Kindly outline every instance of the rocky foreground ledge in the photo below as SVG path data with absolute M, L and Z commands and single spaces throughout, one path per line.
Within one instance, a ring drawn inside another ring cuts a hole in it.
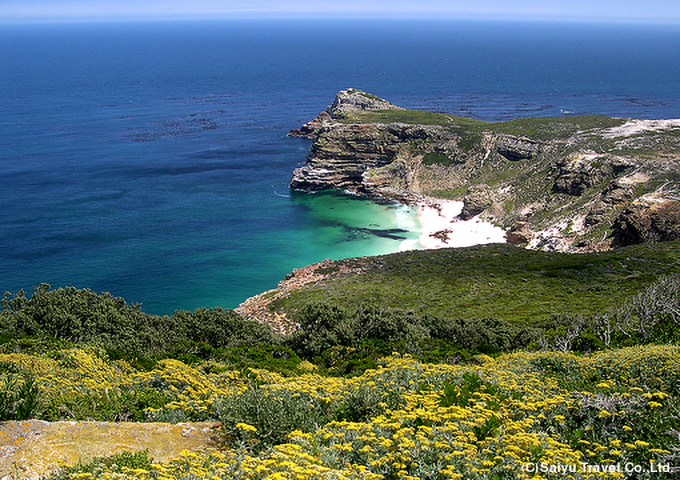
M 316 118 L 289 134 L 311 138 L 312 144 L 305 164 L 294 170 L 290 185 L 292 189 L 306 191 L 342 189 L 355 194 L 413 202 L 429 197 L 464 201 L 461 220 L 477 216 L 505 228 L 510 242 L 536 249 L 555 251 L 597 251 L 630 244 L 680 239 L 680 120 L 636 120 L 594 116 L 521 119 L 500 123 L 490 123 L 450 115 L 404 109 L 361 90 L 347 89 L 338 93 L 332 104 Z
M 125 452 L 147 450 L 150 457 L 159 462 L 166 462 L 180 456 L 183 451 L 194 451 L 219 447 L 218 425 L 213 423 L 181 423 L 173 424 L 163 423 L 66 421 L 56 422 L 48 422 L 37 420 L 0 422 L 0 479 L 11 479 L 36 480 L 43 479 L 50 475 L 58 468 L 65 465 L 85 464 L 97 457 L 108 456 Z

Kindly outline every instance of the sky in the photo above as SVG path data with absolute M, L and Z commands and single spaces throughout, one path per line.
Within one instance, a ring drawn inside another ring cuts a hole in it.
M 680 24 L 680 1 L 676 0 L 0 0 L 0 22 L 150 19 L 181 18 L 395 18 L 507 19 L 634 22 Z

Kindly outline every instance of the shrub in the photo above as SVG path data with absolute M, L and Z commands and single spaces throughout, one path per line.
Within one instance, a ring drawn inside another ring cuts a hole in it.
M 140 469 L 149 470 L 153 461 L 146 450 L 133 453 L 129 452 L 124 452 L 106 457 L 98 457 L 87 463 L 65 468 L 56 474 L 50 476 L 48 480 L 68 480 L 73 478 L 92 477 L 84 474 L 92 474 L 97 475 L 102 472 L 125 474 L 128 469 L 131 470 Z
M 15 420 L 24 420 L 32 418 L 38 404 L 39 392 L 38 388 L 32 376 L 28 376 L 24 381 L 19 384 L 15 376 L 10 374 L 4 378 L 4 384 L 0 388 L 0 421 Z
M 389 406 L 386 400 L 398 398 L 394 391 L 383 388 L 362 385 L 351 391 L 346 393 L 342 399 L 335 407 L 335 419 L 339 421 L 360 422 L 367 422 L 372 418 L 384 413 L 388 406 L 394 407 L 395 401 L 389 402 L 393 404 Z
M 611 347 L 621 347 L 652 343 L 678 343 L 680 339 L 680 275 L 662 277 L 627 301 L 607 312 L 587 316 L 568 313 L 553 314 L 542 327 L 544 331 L 541 336 L 540 343 L 543 349 L 564 352 L 575 351 L 585 353 Z
M 466 349 L 484 353 L 494 353 L 505 352 L 525 347 L 538 337 L 534 328 L 522 326 L 518 326 L 497 318 L 481 318 L 468 320 L 460 319 L 452 322 L 453 339 L 452 343 Z
M 114 388 L 103 391 L 74 392 L 49 398 L 41 407 L 40 418 L 47 421 L 59 421 L 65 418 L 115 422 L 124 421 L 146 421 L 149 417 L 147 409 L 160 409 L 173 400 L 171 396 L 164 392 L 149 388 Z
M 619 310 L 620 325 L 619 329 L 627 335 L 632 337 L 642 344 L 652 341 L 669 342 L 677 343 L 680 339 L 678 328 L 680 324 L 680 275 L 663 277 L 627 302 Z
M 246 320 L 235 312 L 217 307 L 212 309 L 200 308 L 192 312 L 182 311 L 175 312 L 171 317 L 169 324 L 174 325 L 184 331 L 184 336 L 186 340 L 197 343 L 203 343 L 215 347 L 234 347 L 264 343 L 271 343 L 275 341 L 272 330 L 268 325 Z
M 226 395 L 216 402 L 213 408 L 215 417 L 222 423 L 225 440 L 228 444 L 243 446 L 254 452 L 285 442 L 288 434 L 296 430 L 311 432 L 328 421 L 325 403 L 307 393 L 299 393 L 288 390 L 275 390 L 251 383 L 244 392 Z
M 324 351 L 335 346 L 350 346 L 354 341 L 354 332 L 355 328 L 350 319 L 350 315 L 341 307 L 324 302 L 313 302 L 305 305 L 297 315 L 296 320 L 299 324 L 299 328 L 289 342 L 290 346 L 301 355 L 306 358 L 313 358 L 319 355 Z
M 327 349 L 320 355 L 313 360 L 324 368 L 329 374 L 350 377 L 361 375 L 365 370 L 376 368 L 380 358 L 392 352 L 394 349 L 388 347 L 384 342 L 363 342 L 355 347 L 335 346 Z
M 559 407 L 559 421 L 552 421 L 539 427 L 556 431 L 574 448 L 592 448 L 591 460 L 598 462 L 621 460 L 641 465 L 660 460 L 659 453 L 665 461 L 669 460 L 668 454 L 662 454 L 678 441 L 675 433 L 680 427 L 680 423 L 675 413 L 678 407 L 676 399 L 660 392 L 644 393 L 638 388 L 638 393 L 627 391 L 622 393 L 608 392 L 610 384 L 602 383 L 608 386 L 603 392 L 593 393 L 572 393 L 572 398 Z M 620 454 L 623 458 L 613 458 L 604 448 L 599 453 L 595 445 L 607 445 L 612 443 L 620 448 Z M 644 449 L 639 448 L 641 438 L 648 448 Z

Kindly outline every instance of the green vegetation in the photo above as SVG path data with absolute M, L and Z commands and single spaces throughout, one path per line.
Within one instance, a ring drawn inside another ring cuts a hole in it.
M 232 444 L 240 444 L 252 450 L 257 451 L 285 442 L 288 434 L 294 430 L 310 432 L 331 420 L 327 404 L 309 394 L 283 390 L 274 396 L 261 386 L 252 381 L 244 392 L 235 392 L 220 399 L 214 406 L 214 415 L 222 423 L 227 441 Z M 243 428 L 242 423 L 256 428 Z
M 432 152 L 428 152 L 423 157 L 423 163 L 426 165 L 438 164 L 445 165 L 452 163 L 452 161 L 449 157 L 445 155 Z
M 680 241 L 632 246 L 602 253 L 568 254 L 531 251 L 504 244 L 429 251 L 414 251 L 376 257 L 344 260 L 315 271 L 326 278 L 279 296 L 268 308 L 288 316 L 298 329 L 287 337 L 275 333 L 270 326 L 245 319 L 230 310 L 202 308 L 160 316 L 143 313 L 141 307 L 105 293 L 40 285 L 30 297 L 23 291 L 2 296 L 0 316 L 0 421 L 32 419 L 174 422 L 219 421 L 220 444 L 208 452 L 188 452 L 166 464 L 155 464 L 147 452 L 124 453 L 61 469 L 52 479 L 98 478 L 143 479 L 217 478 L 506 479 L 528 478 L 525 465 L 668 465 L 678 460 L 680 420 Z M 385 110 L 344 117 L 343 122 L 438 125 L 457 135 L 457 152 L 476 153 L 484 131 L 547 141 L 581 135 L 588 150 L 643 154 L 674 146 L 677 134 L 632 136 L 618 143 L 589 133 L 623 124 L 624 120 L 598 116 L 520 119 L 496 123 L 415 110 Z M 505 183 L 532 185 L 524 190 L 532 199 L 550 196 L 552 184 L 534 180 L 548 177 L 548 167 L 521 161 L 532 156 L 522 153 L 489 160 L 475 175 L 490 188 Z M 428 165 L 451 165 L 448 148 L 435 147 L 418 137 L 407 146 Z M 666 180 L 679 181 L 675 172 L 635 188 L 649 189 Z M 634 478 L 673 478 L 669 470 L 657 470 Z M 598 159 L 578 174 L 591 174 L 608 166 Z M 573 471 L 574 479 L 600 479 L 599 472 Z M 443 196 L 461 197 L 468 185 L 438 192 Z M 584 194 L 572 204 L 582 209 L 591 198 Z M 531 218 L 554 215 L 554 204 Z M 559 472 L 543 472 L 542 478 L 561 479 Z M 565 156 L 571 147 L 557 143 Z
M 121 298 L 105 293 L 98 294 L 89 290 L 69 287 L 50 290 L 49 285 L 41 284 L 29 298 L 23 290 L 15 294 L 4 293 L 0 315 L 0 351 L 9 352 L 23 351 L 34 352 L 66 349 L 74 345 L 92 345 L 102 349 L 113 359 L 121 358 L 143 368 L 151 368 L 157 359 L 176 358 L 189 363 L 208 358 L 232 359 L 240 367 L 255 363 L 260 364 L 268 358 L 272 369 L 292 368 L 295 363 L 295 354 L 279 346 L 279 340 L 267 325 L 247 321 L 231 310 L 199 308 L 193 312 L 179 311 L 170 316 L 157 316 L 144 313 L 138 304 L 129 305 Z
M 466 365 L 425 364 L 403 355 L 392 355 L 381 360 L 377 368 L 351 379 L 305 375 L 286 378 L 264 371 L 252 372 L 249 386 L 231 385 L 232 372 L 207 376 L 203 370 L 168 363 L 161 375 L 174 389 L 175 402 L 165 408 L 183 412 L 190 417 L 204 415 L 222 420 L 224 447 L 200 452 L 187 452 L 166 463 L 153 463 L 146 452 L 119 454 L 61 470 L 52 480 L 118 478 L 122 480 L 239 478 L 256 479 L 291 478 L 408 479 L 447 480 L 503 478 L 509 480 L 526 479 L 526 464 L 568 465 L 577 468 L 570 476 L 576 480 L 610 478 L 578 467 L 582 465 L 654 465 L 656 471 L 642 470 L 632 478 L 643 480 L 675 478 L 680 421 L 677 417 L 680 371 L 678 346 L 647 346 L 610 350 L 586 356 L 553 352 L 519 352 L 491 358 L 483 355 Z M 68 388 L 82 388 L 100 372 L 83 372 L 79 382 Z M 547 473 L 540 478 L 556 480 L 564 477 L 561 472 Z M 171 388 L 158 382 L 155 389 L 171 392 Z M 140 375 L 126 372 L 120 380 Z M 31 357 L 36 366 L 47 360 Z
M 124 360 L 143 370 L 152 370 L 160 359 L 173 358 L 189 364 L 215 359 L 236 369 L 263 368 L 287 374 L 297 373 L 303 358 L 334 374 L 353 376 L 375 366 L 379 358 L 396 351 L 434 362 L 465 361 L 477 353 L 498 353 L 529 347 L 584 351 L 656 341 L 677 342 L 676 324 L 652 309 L 653 297 L 677 298 L 673 285 L 662 280 L 680 274 L 680 241 L 633 246 L 596 254 L 565 254 L 531 251 L 504 244 L 431 251 L 418 251 L 343 261 L 362 273 L 343 274 L 339 268 L 327 268 L 325 281 L 293 291 L 270 306 L 291 316 L 300 327 L 292 336 L 281 337 L 264 324 L 248 321 L 230 310 L 200 308 L 193 312 L 179 311 L 163 317 L 143 313 L 141 309 L 107 293 L 97 294 L 87 289 L 38 287 L 30 299 L 24 292 L 4 295 L 0 317 L 0 352 L 48 353 L 65 351 L 77 345 L 98 349 L 107 359 Z M 102 402 L 99 414 L 89 413 L 99 418 L 143 418 L 143 409 L 154 407 L 168 400 L 140 388 Z M 59 410 L 44 415 L 57 419 Z
M 292 336 L 280 337 L 264 324 L 248 321 L 230 310 L 200 308 L 193 312 L 179 311 L 163 317 L 143 313 L 138 305 L 128 305 L 120 298 L 69 287 L 52 290 L 43 284 L 28 298 L 24 292 L 4 295 L 0 317 L 0 352 L 48 353 L 65 351 L 75 346 L 97 348 L 107 359 L 124 360 L 141 369 L 152 370 L 160 359 L 173 358 L 189 364 L 215 359 L 236 369 L 263 368 L 288 374 L 298 373 L 301 360 L 309 360 L 330 373 L 353 376 L 375 366 L 379 358 L 396 350 L 426 361 L 464 361 L 477 353 L 499 353 L 532 346 L 568 351 L 592 351 L 606 347 L 631 345 L 653 341 L 677 342 L 678 333 L 666 310 L 655 312 L 653 298 L 677 298 L 671 279 L 680 274 L 680 242 L 638 245 L 596 254 L 565 254 L 531 251 L 504 244 L 431 251 L 413 251 L 384 256 L 341 261 L 352 265 L 354 273 L 346 274 L 337 268 L 326 269 L 324 281 L 293 291 L 270 306 L 291 316 L 300 327 Z M 143 410 L 166 401 L 140 389 L 107 399 L 100 418 L 114 418 L 119 405 L 126 405 L 125 418 L 141 418 Z M 16 385 L 30 385 L 27 380 Z
M 419 125 L 432 125 L 448 127 L 468 140 L 468 150 L 483 131 L 522 136 L 544 141 L 568 138 L 578 133 L 588 133 L 600 129 L 615 127 L 624 124 L 626 119 L 608 117 L 600 115 L 520 118 L 504 122 L 486 122 L 465 117 L 427 111 L 402 109 L 404 110 L 390 110 L 368 111 L 346 116 L 339 120 L 343 123 L 381 123 L 385 124 L 400 123 Z
M 136 453 L 126 452 L 106 457 L 98 457 L 89 462 L 80 464 L 66 468 L 50 478 L 52 480 L 64 480 L 81 477 L 87 474 L 93 475 L 101 472 L 105 470 L 118 473 L 136 469 L 150 469 L 153 461 L 148 455 L 147 451 L 134 452 Z
M 294 291 L 273 304 L 274 308 L 294 315 L 310 302 L 326 301 L 340 308 L 351 308 L 355 306 L 400 309 L 449 319 L 496 318 L 520 325 L 540 325 L 552 315 L 567 312 L 576 316 L 606 312 L 650 285 L 661 276 L 680 273 L 680 242 L 666 242 L 657 244 L 644 244 L 601 253 L 569 254 L 532 251 L 505 244 L 475 246 L 468 248 L 402 252 L 397 254 L 346 261 L 362 273 L 330 275 L 324 282 Z
M 372 94 L 365 92 L 361 91 L 358 93 L 362 96 L 371 100 L 381 101 L 385 100 L 381 98 Z M 353 89 L 350 89 L 349 91 L 350 93 L 354 93 L 357 91 Z
M 400 123 L 422 125 L 454 126 L 462 124 L 473 126 L 481 126 L 485 123 L 476 120 L 444 114 L 418 110 L 379 110 L 377 111 L 368 111 L 357 114 L 347 115 L 339 121 L 343 123 L 383 123 L 387 124 L 392 123 Z
M 612 118 L 601 115 L 589 115 L 587 116 L 549 117 L 521 118 L 512 120 L 505 122 L 490 124 L 490 129 L 498 133 L 505 133 L 520 136 L 526 136 L 533 139 L 546 141 L 558 138 L 567 138 L 577 133 L 587 133 L 599 129 L 609 128 L 619 126 L 625 123 L 627 119 L 616 118 Z
M 0 386 L 0 421 L 15 420 L 24 420 L 32 418 L 38 403 L 38 398 L 39 392 L 32 375 L 26 375 L 24 380 L 20 384 L 14 375 L 10 373 L 5 375 L 4 384 Z M 0 364 L 1 368 L 13 370 L 10 366 Z
M 288 339 L 288 343 L 300 356 L 307 358 L 336 375 L 359 375 L 368 368 L 375 368 L 379 359 L 394 352 L 407 353 L 427 361 L 457 361 L 469 359 L 473 353 L 495 353 L 522 348 L 539 340 L 539 331 L 533 328 L 510 324 L 506 321 L 491 318 L 469 319 L 450 319 L 407 311 L 374 306 L 356 307 L 341 307 L 325 301 L 317 301 L 305 305 L 295 318 L 301 327 Z

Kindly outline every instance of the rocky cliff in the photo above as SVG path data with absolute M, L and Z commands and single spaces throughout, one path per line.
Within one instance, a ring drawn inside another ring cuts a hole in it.
M 461 217 L 467 219 L 477 215 L 506 228 L 509 241 L 538 249 L 565 251 L 591 251 L 635 243 L 680 239 L 680 120 L 633 120 L 595 116 L 521 119 L 499 123 L 488 123 L 450 115 L 403 109 L 361 90 L 349 89 L 338 93 L 332 105 L 315 119 L 289 134 L 312 138 L 312 144 L 305 164 L 294 171 L 290 187 L 297 190 L 344 189 L 353 193 L 410 202 L 426 197 L 457 199 L 465 203 Z

